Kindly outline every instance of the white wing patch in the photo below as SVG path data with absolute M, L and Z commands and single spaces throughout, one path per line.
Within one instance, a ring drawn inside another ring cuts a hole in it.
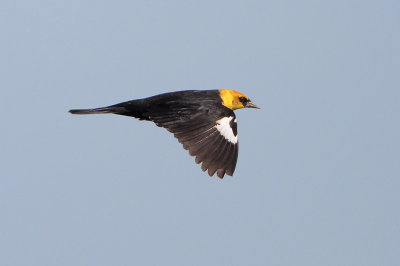
M 230 123 L 233 118 L 232 116 L 230 117 L 225 117 L 221 119 L 216 121 L 216 125 L 215 127 L 225 139 L 234 144 L 236 144 L 238 141 L 238 137 L 237 135 L 235 136 L 233 131 L 230 125 Z M 236 122 L 236 119 L 233 121 Z

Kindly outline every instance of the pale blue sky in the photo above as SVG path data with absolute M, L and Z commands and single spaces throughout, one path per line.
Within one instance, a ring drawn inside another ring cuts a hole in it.
M 399 92 L 400 46 L 400 5 L 398 1 L 35 1 L 5 1 L 0 2 L 0 85 L 2 89 L 1 105 L 0 254 L 0 265 L 329 265 L 400 265 L 400 121 Z M 237 110 L 240 141 L 239 159 L 234 177 L 209 178 L 170 133 L 151 124 L 126 117 L 108 115 L 88 116 L 72 116 L 67 111 L 72 108 L 98 107 L 175 90 L 231 88 L 243 92 L 263 109 Z

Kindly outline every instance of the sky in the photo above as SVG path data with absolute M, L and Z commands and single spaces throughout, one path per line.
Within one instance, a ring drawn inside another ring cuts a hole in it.
M 400 260 L 400 81 L 400 5 L 398 1 L 134 1 L 19 1 L 3 0 L 0 4 L 1 169 L 0 188 L 0 265 L 308 265 L 400 265 Z M 230 88 L 245 94 L 262 109 L 237 110 L 240 151 L 235 175 L 221 179 L 208 177 L 171 134 L 149 122 L 113 115 L 74 116 L 68 113 L 69 109 L 99 107 L 171 91 Z

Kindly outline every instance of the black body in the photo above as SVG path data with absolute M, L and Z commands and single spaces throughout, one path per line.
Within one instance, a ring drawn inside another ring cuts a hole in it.
M 102 108 L 78 110 L 69 110 L 73 114 L 89 114 L 110 113 L 133 117 L 154 122 L 157 126 L 165 128 L 172 133 L 192 156 L 196 156 L 196 163 L 202 163 L 202 171 L 208 170 L 210 176 L 217 172 L 218 177 L 222 178 L 224 174 L 233 175 L 237 161 L 238 151 L 238 143 L 233 143 L 227 140 L 216 128 L 216 121 L 226 117 L 232 117 L 230 125 L 235 136 L 237 135 L 237 126 L 234 112 L 230 109 L 222 105 L 222 100 L 218 90 L 198 91 L 193 90 L 189 91 L 183 91 L 161 94 L 147 98 L 129 101 Z

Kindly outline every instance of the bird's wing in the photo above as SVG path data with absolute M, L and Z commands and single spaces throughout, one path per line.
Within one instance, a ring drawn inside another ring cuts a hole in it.
M 224 174 L 233 175 L 236 166 L 238 154 L 238 146 L 236 118 L 234 112 L 227 108 L 217 108 L 210 106 L 206 106 L 194 103 L 181 103 L 170 102 L 159 105 L 155 105 L 147 111 L 146 115 L 157 125 L 165 128 L 173 134 L 183 146 L 191 155 L 196 157 L 196 163 L 202 163 L 202 171 L 208 170 L 208 174 L 211 176 L 217 172 L 218 177 L 223 178 Z

